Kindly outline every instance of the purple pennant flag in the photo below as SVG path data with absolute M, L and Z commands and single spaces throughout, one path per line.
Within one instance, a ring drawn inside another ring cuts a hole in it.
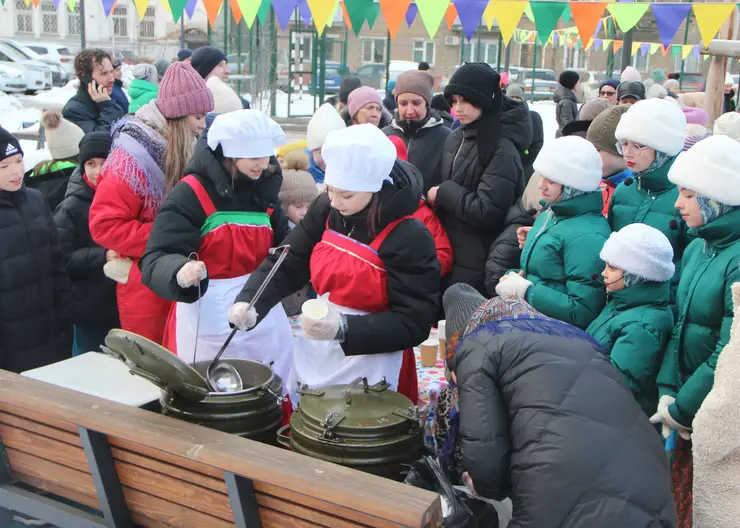
M 298 0 L 272 0 L 272 5 L 280 26 L 283 31 L 285 31 L 293 13 L 298 4 Z
M 307 0 L 299 0 L 298 7 L 299 12 L 301 16 L 302 21 L 305 27 L 308 27 L 312 22 L 312 14 L 309 6 L 308 5 Z
M 193 19 L 194 12 L 197 6 L 197 0 L 187 0 L 184 9 L 189 19 Z
M 470 41 L 481 23 L 481 18 L 488 4 L 488 0 L 455 0 L 454 4 L 456 8 L 465 37 Z
M 109 17 L 112 10 L 116 2 L 116 0 L 102 0 L 102 4 L 104 8 L 104 12 L 106 17 Z
M 649 43 L 643 43 L 642 45 L 641 43 L 640 50 L 641 56 L 646 56 L 649 51 Z
M 597 24 L 596 28 L 594 32 L 593 37 L 596 37 L 599 33 L 601 30 L 603 26 L 603 19 L 600 19 Z
M 601 50 L 602 44 L 602 39 L 594 39 L 594 44 L 593 42 L 592 49 L 595 50 Z
M 700 53 L 699 46 L 694 46 L 692 53 L 694 57 L 695 60 L 698 61 L 700 57 Z
M 553 32 L 552 37 L 553 35 L 553 47 L 558 47 L 560 38 L 558 33 L 557 32 Z
M 680 25 L 686 19 L 688 14 L 691 9 L 691 4 L 671 4 L 655 3 L 651 5 L 662 45 L 666 47 L 670 44 Z
M 418 8 L 416 4 L 415 3 L 411 4 L 410 4 L 406 14 L 406 21 L 409 29 L 410 28 L 411 28 L 416 17 L 418 12 Z

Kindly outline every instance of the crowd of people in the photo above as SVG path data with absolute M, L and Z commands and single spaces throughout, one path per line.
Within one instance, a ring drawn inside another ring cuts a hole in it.
M 400 74 L 384 97 L 351 75 L 309 121 L 305 139 L 288 145 L 280 125 L 248 104 L 227 85 L 228 64 L 222 51 L 206 46 L 165 65 L 138 65 L 128 94 L 117 91 L 117 66 L 103 50 L 83 50 L 74 61 L 80 89 L 61 112 L 46 112 L 43 118 L 53 159 L 25 172 L 21 142 L 0 128 L 0 367 L 18 373 L 99 348 L 108 330 L 119 326 L 161 344 L 187 363 L 212 359 L 236 326 L 229 354 L 268 363 L 284 381 L 286 420 L 301 398 L 299 388 L 346 384 L 361 375 L 419 401 L 413 348 L 426 339 L 438 320 L 446 318 L 449 385 L 443 391 L 436 448 L 452 479 L 466 483 L 482 497 L 513 500 L 512 526 L 692 526 L 720 526 L 739 506 L 718 501 L 718 495 L 738 493 L 734 475 L 722 491 L 698 489 L 692 473 L 707 487 L 707 467 L 738 460 L 738 430 L 720 427 L 718 410 L 739 394 L 730 372 L 740 368 L 732 352 L 733 286 L 740 278 L 740 117 L 733 109 L 716 120 L 711 132 L 706 111 L 683 104 L 673 82 L 655 71 L 647 88 L 632 67 L 600 86 L 597 98 L 582 104 L 579 74 L 563 71 L 555 97 L 556 138 L 544 138 L 541 116 L 527 106 L 525 92 L 484 63 L 466 63 L 456 70 L 441 94 L 435 94 L 434 79 L 422 68 Z M 325 313 L 300 313 L 304 300 L 323 299 Z M 256 303 L 252 301 L 271 270 L 275 274 Z M 288 316 L 301 315 L 296 337 Z

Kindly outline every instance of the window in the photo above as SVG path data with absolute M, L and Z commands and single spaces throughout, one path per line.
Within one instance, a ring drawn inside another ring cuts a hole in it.
M 633 66 L 640 72 L 647 72 L 649 69 L 649 59 L 650 55 L 647 52 L 643 57 L 641 49 L 633 57 L 634 62 Z
M 436 45 L 434 41 L 415 40 L 413 44 L 413 49 L 412 60 L 415 62 L 426 62 L 433 66 L 435 57 L 435 51 Z
M 496 65 L 498 58 L 498 42 L 484 41 L 480 42 L 480 49 L 477 41 L 468 42 L 464 39 L 462 58 L 463 62 L 485 62 L 492 65 Z
M 685 60 L 684 68 L 684 72 L 700 72 L 701 68 L 697 59 L 692 52 Z M 682 61 L 681 55 L 675 58 L 674 71 L 679 72 L 681 71 Z
M 67 35 L 80 35 L 81 29 L 80 13 L 79 8 L 79 4 L 75 5 L 75 6 L 73 11 L 66 10 L 67 12 Z
M 127 7 L 123 6 L 114 8 L 113 14 L 114 36 L 124 37 L 128 37 L 127 18 Z
M 147 38 L 151 39 L 155 38 L 155 16 L 156 10 L 154 6 L 149 6 L 146 10 L 143 18 L 139 26 L 139 36 L 142 38 Z
M 27 7 L 23 0 L 16 0 L 15 8 L 16 12 L 16 33 L 22 33 L 33 34 L 34 31 L 33 26 L 33 11 L 30 4 Z
M 52 3 L 40 3 L 41 17 L 41 30 L 42 34 L 53 35 L 59 35 L 58 22 L 58 15 L 57 10 Z
M 520 44 L 520 55 L 519 66 L 525 69 L 531 69 L 533 65 L 532 63 L 535 52 L 535 45 L 529 44 Z M 537 45 L 536 53 L 537 63 L 536 68 L 544 68 L 545 64 L 544 50 L 538 43 Z
M 383 37 L 382 39 L 362 39 L 362 63 L 374 63 L 383 64 L 386 60 L 386 41 Z
M 0 52 L 0 62 L 14 62 L 13 60 L 4 53 L 1 50 Z
M 564 67 L 570 69 L 586 69 L 587 59 L 586 54 L 580 45 L 578 44 L 572 48 L 566 48 L 567 51 L 564 58 Z

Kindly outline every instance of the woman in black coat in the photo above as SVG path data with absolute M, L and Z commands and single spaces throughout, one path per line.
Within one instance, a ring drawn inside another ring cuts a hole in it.
M 459 432 L 463 463 L 477 493 L 498 500 L 511 497 L 514 510 L 510 527 L 639 528 L 676 526 L 676 513 L 671 491 L 670 469 L 662 442 L 621 377 L 597 344 L 584 331 L 542 315 L 521 299 L 497 298 L 487 301 L 467 285 L 458 285 L 446 291 L 443 302 L 447 315 L 447 363 L 456 375 L 459 393 Z
M 505 226 L 503 230 L 491 245 L 485 267 L 485 288 L 489 296 L 493 297 L 497 296 L 495 289 L 503 275 L 512 269 L 518 268 L 522 251 L 517 234 L 520 227 L 531 227 L 534 222 L 535 211 L 525 209 L 522 199 L 519 199 L 510 209 L 504 221 Z

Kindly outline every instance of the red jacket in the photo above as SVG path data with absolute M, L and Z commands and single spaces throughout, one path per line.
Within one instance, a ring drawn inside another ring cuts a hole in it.
M 422 198 L 418 211 L 412 216 L 421 221 L 428 229 L 433 237 L 436 249 L 438 259 L 441 265 L 441 272 L 442 278 L 451 271 L 453 264 L 453 250 L 446 231 L 438 217 Z
M 164 328 L 171 303 L 157 296 L 141 282 L 141 274 L 138 263 L 145 250 L 147 241 L 159 206 L 156 201 L 144 199 L 121 174 L 123 166 L 132 167 L 133 177 L 142 181 L 146 178 L 129 153 L 117 147 L 111 153 L 99 176 L 98 185 L 90 210 L 90 232 L 96 243 L 134 261 L 127 284 L 117 284 L 117 297 L 122 329 L 136 333 L 158 343 L 162 342 Z

